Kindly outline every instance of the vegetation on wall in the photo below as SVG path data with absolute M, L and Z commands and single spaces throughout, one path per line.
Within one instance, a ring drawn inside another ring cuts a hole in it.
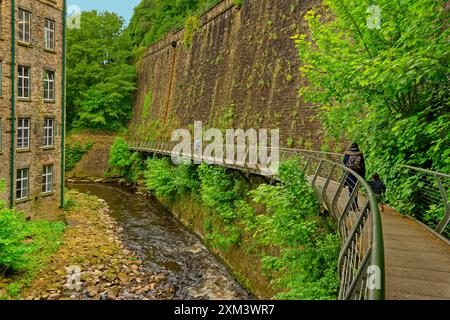
M 379 0 L 374 3 L 380 10 L 380 20 L 377 19 L 376 10 L 369 10 L 366 2 L 352 0 L 334 1 L 325 0 L 325 8 L 309 11 L 305 16 L 309 29 L 308 33 L 295 36 L 302 64 L 301 73 L 308 81 L 308 85 L 300 90 L 300 94 L 308 101 L 321 106 L 321 117 L 328 134 L 328 141 L 358 141 L 366 156 L 369 173 L 378 172 L 387 184 L 389 202 L 402 212 L 413 213 L 415 204 L 413 194 L 416 187 L 401 168 L 400 164 L 409 164 L 450 174 L 450 112 L 448 88 L 449 82 L 448 11 L 445 7 L 447 1 L 421 0 L 409 0 L 399 1 Z
M 82 12 L 81 19 L 82 28 L 68 30 L 67 75 L 67 119 L 69 129 L 77 128 L 102 129 L 113 131 L 120 131 L 125 129 L 131 117 L 133 95 L 135 88 L 136 71 L 131 59 L 131 39 L 123 30 L 123 19 L 114 13 L 90 11 L 92 12 Z
M 192 44 L 194 37 L 195 32 L 198 30 L 199 26 L 199 22 L 197 17 L 193 16 L 187 18 L 185 23 L 184 40 L 184 44 L 186 48 L 190 48 Z
M 82 158 L 84 154 L 88 151 L 92 149 L 93 145 L 93 142 L 86 142 L 83 146 L 80 142 L 76 142 L 72 144 L 68 142 L 65 146 L 65 170 L 67 171 L 71 171 L 75 166 Z

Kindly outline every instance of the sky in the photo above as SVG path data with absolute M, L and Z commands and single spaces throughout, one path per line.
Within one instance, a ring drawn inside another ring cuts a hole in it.
M 133 13 L 133 9 L 142 1 L 140 0 L 68 0 L 68 10 L 70 15 L 70 5 L 77 6 L 83 11 L 88 11 L 92 10 L 105 11 L 115 12 L 126 20 L 126 25 L 128 25 L 130 19 Z

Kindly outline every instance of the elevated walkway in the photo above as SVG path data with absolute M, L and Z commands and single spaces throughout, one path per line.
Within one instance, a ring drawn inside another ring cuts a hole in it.
M 450 243 L 446 238 L 408 217 L 403 216 L 386 206 L 385 212 L 381 213 L 370 186 L 354 172 L 342 165 L 342 155 L 335 153 L 325 153 L 305 150 L 289 149 L 278 149 L 281 161 L 293 158 L 297 159 L 315 190 L 317 197 L 330 214 L 337 220 L 342 242 L 341 253 L 338 266 L 341 282 L 339 299 L 450 299 Z M 239 162 L 224 163 L 222 159 L 200 158 L 191 154 L 182 154 L 183 158 L 219 165 L 249 173 L 265 175 L 264 168 Z M 173 143 L 147 143 L 131 142 L 130 150 L 150 154 L 170 156 Z M 351 196 L 345 186 L 345 182 L 349 174 L 356 176 L 358 180 Z

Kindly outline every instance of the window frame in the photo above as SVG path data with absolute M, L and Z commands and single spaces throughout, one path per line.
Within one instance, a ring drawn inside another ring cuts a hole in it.
M 45 18 L 44 21 L 44 37 L 45 49 L 48 50 L 54 51 L 55 49 L 55 43 L 56 25 L 55 21 L 47 18 Z M 49 42 L 51 46 L 48 46 Z
M 2 97 L 3 77 L 3 62 L 4 61 L 0 60 L 0 97 Z M 0 37 L 1 39 L 1 35 L 0 33 Z M 1 1 L 0 4 L 1 6 Z M 0 22 L 1 24 L 1 20 Z
M 29 168 L 21 168 L 23 169 L 18 169 L 16 172 L 16 201 L 20 201 L 25 200 L 29 198 L 29 185 L 30 187 L 29 178 Z M 20 186 L 19 188 L 19 184 L 20 182 Z M 26 173 L 26 175 L 23 174 Z
M 4 118 L 0 117 L 0 155 L 3 151 L 3 119 Z
M 18 27 L 18 41 L 26 44 L 31 44 L 32 14 L 30 11 L 20 8 L 19 7 L 18 14 L 19 12 Z
M 31 120 L 32 119 L 24 117 L 22 118 L 18 118 L 17 133 L 17 150 L 30 150 Z M 24 126 L 25 121 L 27 121 L 27 126 Z M 27 135 L 25 136 L 24 132 L 25 133 L 26 131 Z
M 54 166 L 53 164 L 43 165 L 42 176 L 42 185 L 41 192 L 44 194 L 52 193 L 54 190 L 53 184 L 54 180 Z
M 54 147 L 54 136 L 55 138 L 54 130 L 55 126 L 54 125 L 54 118 L 49 117 L 45 117 L 47 118 L 44 118 L 44 123 L 43 130 L 44 128 L 43 139 L 43 147 L 49 148 L 50 147 Z M 51 126 L 49 126 L 49 123 L 51 123 Z
M 18 98 L 21 99 L 30 99 L 31 95 L 31 68 L 27 66 L 18 66 L 18 89 L 17 87 L 18 93 Z M 27 75 L 25 76 L 24 74 L 26 70 Z M 25 86 L 25 81 L 27 84 L 27 86 Z M 25 95 L 25 92 L 27 92 L 27 95 Z
M 44 85 L 44 100 L 47 101 L 55 101 L 55 82 L 56 84 L 55 77 L 55 72 L 51 70 L 44 70 L 44 81 L 43 79 Z

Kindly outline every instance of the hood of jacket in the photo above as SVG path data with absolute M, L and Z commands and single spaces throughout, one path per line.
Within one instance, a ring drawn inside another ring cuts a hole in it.
M 350 151 L 346 151 L 345 154 L 346 155 L 353 156 L 351 155 L 355 156 L 358 155 L 362 156 L 362 152 L 358 150 L 348 150 Z

